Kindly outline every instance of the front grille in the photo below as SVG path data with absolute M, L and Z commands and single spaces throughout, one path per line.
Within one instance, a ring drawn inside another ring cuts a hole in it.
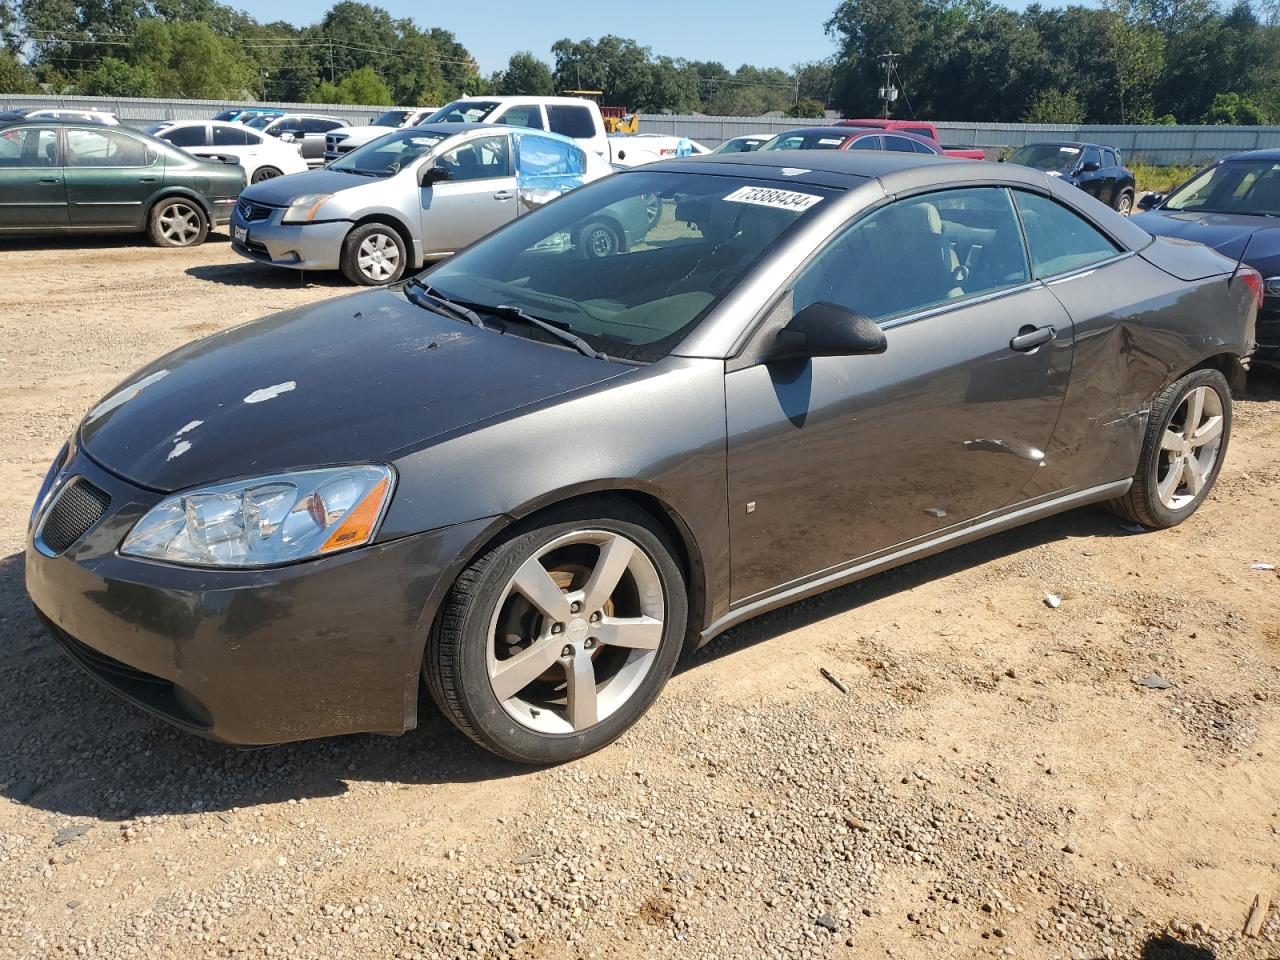
M 53 555 L 61 554 L 84 535 L 105 513 L 110 503 L 110 496 L 82 478 L 74 478 L 65 484 L 48 508 L 38 535 L 39 542 Z
M 340 150 L 344 141 L 347 139 L 347 135 L 340 135 L 328 134 L 326 137 L 326 150 L 332 152 L 336 152 Z
M 237 209 L 241 218 L 247 222 L 255 222 L 267 220 L 272 214 L 272 208 L 243 198 L 239 201 Z

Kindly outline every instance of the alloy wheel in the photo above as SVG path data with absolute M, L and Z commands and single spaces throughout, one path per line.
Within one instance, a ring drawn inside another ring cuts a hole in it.
M 548 543 L 516 570 L 500 596 L 488 631 L 487 666 L 491 690 L 509 716 L 524 727 L 546 735 L 583 732 L 618 711 L 636 692 L 655 662 L 664 631 L 665 603 L 661 579 L 653 561 L 637 543 L 620 534 L 599 529 L 570 532 Z
M 1126 217 L 1131 216 L 1133 204 L 1133 199 L 1129 194 L 1125 194 L 1120 197 L 1117 208 L 1117 212 L 1121 215 Z
M 1187 393 L 1161 437 L 1159 463 L 1157 469 L 1157 492 L 1162 504 L 1170 510 L 1180 510 L 1190 505 L 1201 493 L 1214 468 L 1221 445 L 1224 425 L 1223 402 L 1217 391 L 1208 386 L 1197 386 Z
M 398 269 L 400 257 L 399 247 L 393 239 L 384 233 L 372 233 L 360 243 L 357 255 L 357 263 L 362 274 L 374 282 L 387 282 L 395 275 Z
M 255 184 L 276 178 L 282 175 L 280 171 L 273 167 L 261 167 L 253 174 L 252 182 Z
M 184 246 L 189 244 L 199 235 L 201 228 L 200 214 L 190 205 L 180 202 L 174 202 L 166 206 L 159 217 L 160 232 L 167 242 L 175 246 Z

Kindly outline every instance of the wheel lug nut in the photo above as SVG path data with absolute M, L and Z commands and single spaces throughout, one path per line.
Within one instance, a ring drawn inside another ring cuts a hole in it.
M 583 642 L 584 649 L 588 650 L 593 649 L 596 645 L 596 641 L 592 638 L 588 638 Z
M 563 647 L 561 656 L 566 658 L 573 657 L 573 648 L 570 644 Z
M 552 625 L 551 632 L 554 634 L 559 634 L 563 632 L 565 628 L 563 623 L 555 623 Z
M 591 622 L 599 622 L 601 619 L 601 613 L 597 611 L 591 614 L 590 619 Z
M 576 602 L 571 603 L 570 609 L 572 613 L 577 613 L 581 611 L 582 606 L 580 602 Z

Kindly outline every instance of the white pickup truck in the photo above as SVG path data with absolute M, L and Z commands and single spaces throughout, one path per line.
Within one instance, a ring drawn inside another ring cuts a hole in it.
M 547 130 L 575 139 L 583 148 L 619 166 L 633 166 L 672 157 L 708 153 L 708 149 L 687 138 L 657 134 L 608 135 L 598 104 L 589 99 L 573 97 L 517 96 L 478 96 L 454 100 L 420 122 L 464 122 L 505 124 Z
M 324 157 L 326 163 L 333 161 L 347 152 L 397 128 L 414 126 L 422 122 L 439 108 L 432 107 L 410 109 L 396 108 L 385 112 L 366 125 L 340 127 L 326 133 Z

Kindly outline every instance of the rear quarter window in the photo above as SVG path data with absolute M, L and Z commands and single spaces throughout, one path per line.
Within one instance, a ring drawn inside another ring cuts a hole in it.
M 574 139 L 584 139 L 593 137 L 596 133 L 593 115 L 589 108 L 578 106 L 548 105 L 547 112 L 551 131 Z
M 1116 256 L 1121 250 L 1111 240 L 1081 216 L 1055 200 L 1036 194 L 1015 190 L 1014 195 L 1022 221 L 1031 257 L 1033 272 L 1037 278 L 1048 278 L 1088 267 Z

